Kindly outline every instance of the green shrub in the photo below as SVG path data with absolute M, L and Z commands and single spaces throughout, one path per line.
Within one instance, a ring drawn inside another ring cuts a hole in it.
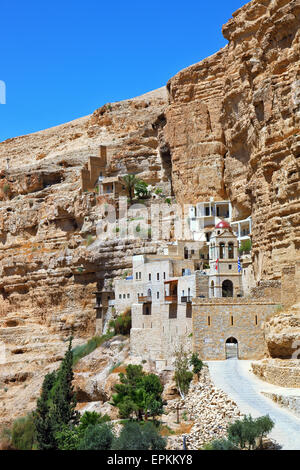
M 243 252 L 248 253 L 251 251 L 252 245 L 251 240 L 249 239 L 248 239 L 241 241 L 241 243 L 239 249 L 239 253 L 242 254 Z
M 73 350 L 73 366 L 82 358 L 86 356 L 92 352 L 98 347 L 100 346 L 106 341 L 112 338 L 114 334 L 111 331 L 110 333 L 100 336 L 95 336 L 86 343 L 80 346 L 75 347 Z
M 222 439 L 218 440 L 215 440 L 203 446 L 203 450 L 238 450 L 236 446 L 230 441 L 227 439 Z
M 165 200 L 165 204 L 166 203 L 170 205 L 171 203 L 171 199 L 170 198 L 166 198 Z
M 112 450 L 164 450 L 166 447 L 166 440 L 159 433 L 153 423 L 149 422 L 142 425 L 136 422 L 129 422 L 124 425 L 119 437 L 114 439 L 112 446 Z
M 189 362 L 188 355 L 184 348 L 182 344 L 180 344 L 174 354 L 175 358 L 175 373 L 174 377 L 176 385 L 182 398 L 185 396 L 188 391 L 190 383 L 193 377 L 193 373 L 189 371 Z
M 199 374 L 202 369 L 204 364 L 203 363 L 201 359 L 199 359 L 198 354 L 199 353 L 193 353 L 191 358 L 190 361 L 189 360 L 191 366 L 193 366 L 193 373 L 198 375 L 199 377 Z
M 110 417 L 106 414 L 102 416 L 102 415 L 95 412 L 86 411 L 81 417 L 79 425 L 75 427 L 63 426 L 61 430 L 56 433 L 56 438 L 59 450 L 76 450 L 80 449 L 80 444 L 85 435 L 86 430 L 91 426 L 91 427 L 105 423 L 110 421 Z
M 130 334 L 131 326 L 131 309 L 128 309 L 119 316 L 118 316 L 116 320 L 111 320 L 109 323 L 109 327 L 113 329 L 115 335 L 119 334 L 125 336 Z
M 102 423 L 104 424 L 89 425 L 86 430 L 83 437 L 80 441 L 78 446 L 79 450 L 110 450 L 114 436 L 112 431 L 112 427 L 106 423 Z
M 33 415 L 32 412 L 25 417 L 21 417 L 14 421 L 11 432 L 11 441 L 14 448 L 18 450 L 31 450 L 36 448 L 36 433 Z

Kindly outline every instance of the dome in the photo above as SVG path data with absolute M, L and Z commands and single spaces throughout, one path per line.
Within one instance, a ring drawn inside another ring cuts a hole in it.
M 218 229 L 223 229 L 228 228 L 230 229 L 231 227 L 229 223 L 223 220 L 221 221 L 217 224 L 215 228 Z

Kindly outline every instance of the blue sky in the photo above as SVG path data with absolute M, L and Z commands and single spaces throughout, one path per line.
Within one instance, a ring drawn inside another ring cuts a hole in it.
M 133 97 L 162 86 L 178 71 L 214 53 L 226 44 L 221 32 L 222 25 L 230 19 L 233 12 L 245 4 L 245 0 L 213 0 L 209 2 L 201 0 L 145 0 L 141 1 L 127 0 L 86 0 L 82 2 L 66 0 L 46 2 L 31 0 L 1 0 L 0 53 L 0 80 L 6 83 L 6 104 L 0 104 L 0 141 L 16 136 L 33 132 L 66 122 L 91 113 L 105 103 Z

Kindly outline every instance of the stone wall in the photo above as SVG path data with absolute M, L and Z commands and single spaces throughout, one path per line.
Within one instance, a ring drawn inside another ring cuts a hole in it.
M 193 348 L 203 360 L 222 360 L 226 358 L 225 342 L 228 338 L 233 337 L 238 341 L 238 355 L 239 359 L 259 359 L 263 357 L 265 353 L 265 347 L 263 326 L 263 322 L 269 318 L 274 314 L 277 305 L 273 302 L 259 301 L 254 301 L 243 299 L 238 299 L 222 298 L 224 299 L 196 300 L 193 306 Z
M 130 335 L 130 347 L 131 355 L 146 360 L 151 359 L 155 361 L 158 367 L 172 366 L 174 358 L 174 352 L 181 341 L 185 344 L 188 350 L 191 350 L 192 343 L 190 335 L 192 331 L 192 318 L 187 318 L 186 314 L 187 304 L 177 304 L 177 318 L 169 318 L 169 304 L 152 304 L 152 315 L 143 315 L 143 305 L 135 303 L 132 307 L 132 327 Z
M 300 388 L 300 369 L 298 360 L 291 360 L 287 361 L 278 359 L 268 359 L 256 363 L 252 363 L 252 369 L 255 375 L 260 379 L 278 386 L 283 387 L 296 388 Z

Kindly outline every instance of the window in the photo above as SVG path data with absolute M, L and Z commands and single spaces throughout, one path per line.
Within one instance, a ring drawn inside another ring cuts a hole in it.
M 231 316 L 230 319 L 231 326 L 233 326 L 233 316 Z
M 233 259 L 234 257 L 234 247 L 233 243 L 230 242 L 228 245 L 228 257 L 229 259 Z
M 149 281 L 151 281 L 151 273 L 149 273 Z
M 220 255 L 220 259 L 223 259 L 225 256 L 225 243 L 223 242 L 222 241 L 219 245 Z
M 259 316 L 255 315 L 255 325 L 258 325 L 258 317 Z
M 126 297 L 126 294 L 123 294 L 123 299 L 127 298 Z
M 208 316 L 207 321 L 207 325 L 210 326 L 211 325 L 211 321 L 210 316 Z
M 191 250 L 191 251 L 192 256 L 195 252 L 194 250 Z
M 157 280 L 159 280 L 159 273 L 157 273 Z
M 130 294 L 128 292 L 127 297 L 128 298 L 130 298 Z
M 228 266 L 229 271 L 230 270 L 232 270 L 232 265 L 230 263 Z
M 159 291 L 157 291 L 157 299 L 159 299 Z
M 138 272 L 136 272 L 136 281 L 138 278 Z
M 139 272 L 139 279 L 141 279 L 141 272 Z
M 120 295 L 119 293 L 119 299 L 123 298 L 122 297 L 121 293 Z
M 163 279 L 166 279 L 166 273 L 164 271 L 163 275 Z
M 205 207 L 205 215 L 208 216 L 210 215 L 210 208 L 209 207 Z

